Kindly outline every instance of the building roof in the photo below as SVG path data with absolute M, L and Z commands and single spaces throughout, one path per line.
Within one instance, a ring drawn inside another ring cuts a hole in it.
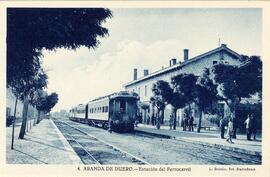
M 149 74 L 149 75 L 141 77 L 136 80 L 134 80 L 123 85 L 125 87 L 135 84 L 148 79 L 173 71 L 190 64 L 203 58 L 218 52 L 225 51 L 230 54 L 236 58 L 241 58 L 241 55 L 240 55 L 234 51 L 230 49 L 224 44 L 223 44 L 219 47 L 214 49 L 200 55 L 194 57 L 183 62 L 180 62 L 176 64 L 162 69 Z

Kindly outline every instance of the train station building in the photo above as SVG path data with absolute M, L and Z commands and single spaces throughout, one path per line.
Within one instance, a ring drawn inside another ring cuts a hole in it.
M 142 120 L 145 124 L 148 118 L 153 116 L 157 117 L 156 113 L 155 108 L 153 108 L 150 102 L 151 95 L 153 97 L 152 88 L 153 84 L 159 80 L 164 80 L 170 83 L 172 77 L 178 75 L 182 73 L 193 74 L 198 76 L 202 75 L 205 68 L 209 68 L 216 64 L 221 63 L 233 65 L 237 65 L 241 64 L 240 57 L 241 59 L 241 55 L 229 48 L 228 48 L 226 44 L 222 44 L 219 47 L 189 59 L 189 50 L 184 48 L 183 53 L 183 61 L 181 62 L 174 58 L 168 61 L 168 66 L 152 73 L 149 73 L 148 70 L 144 70 L 144 75 L 138 78 L 138 70 L 136 67 L 134 70 L 134 76 L 133 80 L 125 84 L 124 85 L 125 90 L 137 93 L 140 97 L 140 103 L 141 107 L 140 111 L 142 116 Z M 164 111 L 164 124 L 168 123 L 169 118 L 171 114 L 171 106 L 167 105 Z M 217 106 L 219 110 L 221 110 L 223 115 L 225 116 L 229 114 L 229 111 L 225 103 L 220 102 Z M 184 111 L 180 109 L 181 110 L 177 110 L 177 123 L 179 126 L 183 117 Z M 197 113 L 197 109 L 192 109 L 192 114 L 195 119 L 196 124 Z M 202 120 L 202 125 L 211 124 L 210 122 L 205 119 Z

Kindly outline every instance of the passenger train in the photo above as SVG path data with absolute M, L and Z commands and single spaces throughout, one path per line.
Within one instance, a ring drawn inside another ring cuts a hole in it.
M 139 98 L 138 94 L 131 92 L 122 91 L 120 92 L 114 93 L 106 96 L 100 97 L 91 101 L 86 104 L 81 104 L 77 106 L 72 108 L 69 112 L 69 116 L 70 120 L 87 124 L 99 126 L 104 128 L 108 128 L 110 123 L 111 131 L 120 132 L 129 132 L 134 130 L 134 125 L 136 118 L 137 120 L 138 102 Z

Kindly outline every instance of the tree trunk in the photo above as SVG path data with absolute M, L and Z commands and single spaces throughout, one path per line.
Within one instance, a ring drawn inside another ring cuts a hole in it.
M 164 124 L 164 109 L 162 109 L 161 112 L 161 124 Z
M 29 127 L 31 131 L 31 125 L 32 115 L 29 120 Z
M 34 107 L 34 113 L 33 122 L 33 126 L 35 126 L 36 122 L 36 107 Z
M 18 97 L 16 97 L 14 109 L 13 123 L 12 130 L 12 136 L 11 149 L 14 149 L 14 133 L 16 121 L 16 113 L 17 105 Z
M 40 113 L 41 113 L 38 109 L 38 115 L 36 124 L 39 124 L 40 120 Z
M 23 139 L 25 134 L 25 132 L 27 121 L 28 106 L 29 104 L 28 95 L 26 96 L 25 97 L 23 105 L 23 118 L 21 127 L 19 135 L 19 139 Z
M 153 105 L 152 107 L 152 111 L 150 120 L 149 124 L 150 122 L 150 126 L 152 123 L 152 126 L 154 121 L 153 121 L 155 114 L 155 109 Z
M 27 117 L 26 124 L 26 132 L 28 132 L 28 119 Z
M 147 122 L 147 109 L 144 109 L 144 116 L 143 121 L 146 122 Z
M 156 121 L 157 119 L 156 124 L 157 129 L 160 129 L 160 110 L 158 108 L 157 113 L 157 118 Z
M 172 107 L 172 114 L 174 122 L 173 123 L 173 129 L 176 130 L 176 122 L 177 124 L 176 117 L 176 113 L 177 109 L 173 106 Z
M 236 139 L 236 133 L 238 124 L 237 126 L 236 110 L 236 106 L 237 104 L 234 99 L 232 102 L 231 100 L 231 104 L 228 104 L 228 101 L 227 104 L 230 110 L 232 120 L 233 124 L 233 134 L 232 138 Z
M 233 128 L 233 134 L 232 138 L 236 139 L 236 135 L 237 127 L 237 125 L 238 127 L 237 122 L 236 114 L 235 107 L 232 112 L 232 116 Z
M 199 108 L 199 119 L 198 124 L 197 131 L 199 134 L 201 129 L 201 125 L 203 114 L 203 110 L 202 112 Z
M 239 104 L 241 100 L 241 98 L 240 98 L 236 97 L 238 98 L 233 99 L 229 101 L 230 100 L 226 101 L 226 102 L 229 108 L 231 113 L 231 117 L 233 122 L 233 138 L 236 139 L 236 133 L 238 125 L 237 124 L 237 120 L 235 110 L 236 110 L 236 106 L 239 105 Z

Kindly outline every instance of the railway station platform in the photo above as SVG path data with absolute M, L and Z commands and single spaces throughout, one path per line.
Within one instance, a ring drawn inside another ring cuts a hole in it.
M 11 150 L 11 146 L 12 126 L 6 128 L 6 164 L 82 164 L 80 159 L 66 140 L 56 127 L 52 120 L 48 119 L 43 119 L 38 125 L 32 126 L 26 134 L 23 140 L 17 138 L 20 130 L 20 126 L 16 126 L 15 130 L 14 143 L 14 148 L 15 149 Z
M 177 127 L 176 130 L 169 130 L 169 126 L 163 126 L 159 129 L 156 128 L 156 126 L 142 124 L 138 124 L 138 127 L 134 127 L 136 131 L 148 134 L 162 136 L 169 138 L 188 142 L 195 143 L 210 147 L 215 147 L 226 150 L 232 150 L 240 153 L 244 153 L 253 155 L 257 155 L 261 156 L 262 147 L 261 149 L 262 141 L 260 133 L 256 138 L 256 140 L 254 140 L 250 141 L 246 140 L 246 135 L 242 134 L 241 135 L 237 135 L 237 138 L 232 140 L 233 142 L 234 143 L 230 143 L 225 140 L 227 139 L 222 139 L 220 138 L 220 134 L 218 130 L 203 130 L 199 133 L 196 132 L 196 129 L 194 129 L 194 132 L 190 131 L 184 131 L 183 132 L 182 127 Z M 225 136 L 226 138 L 226 134 L 225 132 Z

